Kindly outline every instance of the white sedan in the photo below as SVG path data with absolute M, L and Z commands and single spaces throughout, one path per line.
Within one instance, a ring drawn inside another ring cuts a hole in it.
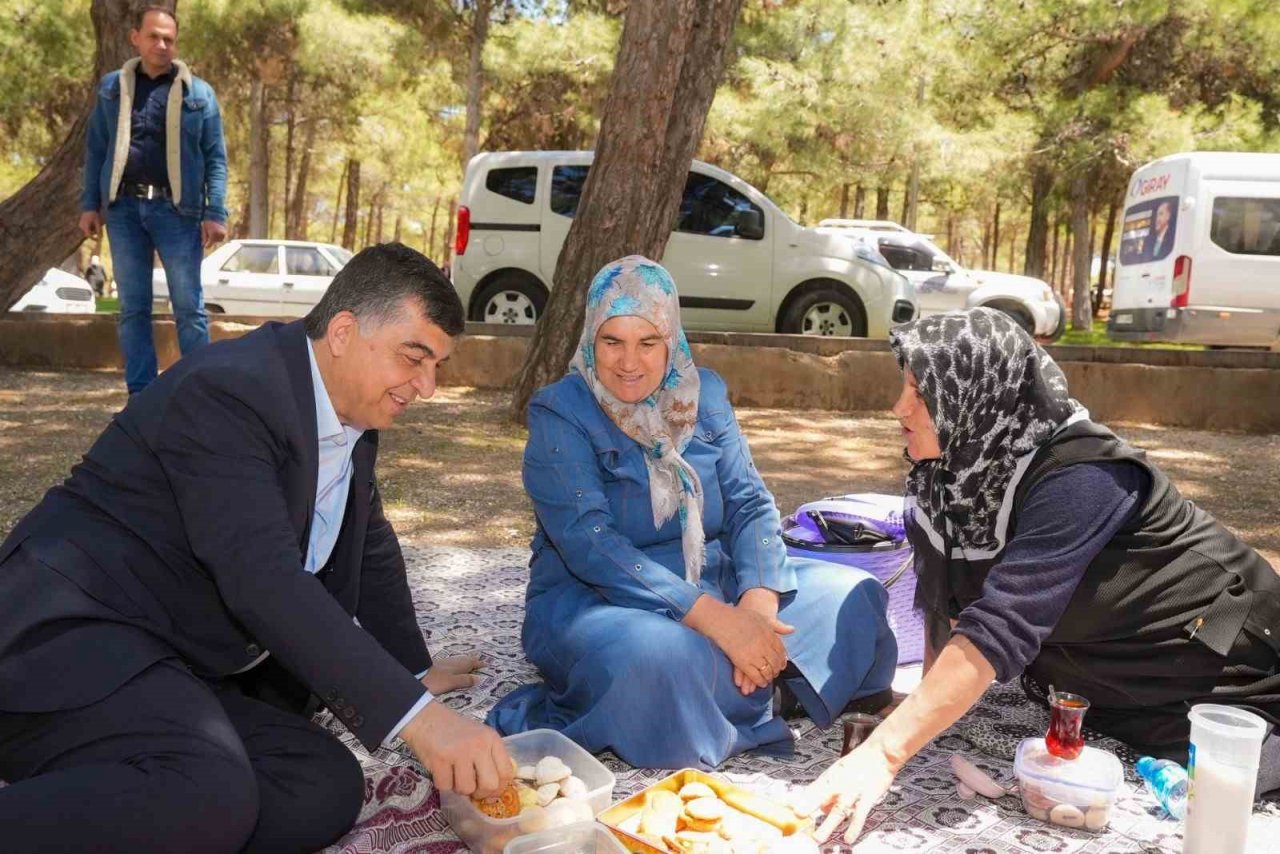
M 336 274 L 352 257 L 352 252 L 332 244 L 300 241 L 270 240 L 232 240 L 215 250 L 202 261 L 201 278 L 206 309 L 209 313 L 282 317 L 300 317 L 306 315 L 319 300 Z M 169 310 L 168 289 L 164 268 L 157 266 L 153 274 L 153 298 L 157 310 Z
M 1055 341 L 1065 330 L 1065 313 L 1062 303 L 1049 285 L 1042 280 L 1014 274 L 965 269 L 925 235 L 912 232 L 893 223 L 878 221 L 828 219 L 819 223 L 818 230 L 833 231 L 864 241 L 873 240 L 888 263 L 914 283 L 920 316 L 981 306 L 985 306 L 1005 312 L 1030 334 L 1042 340 Z
M 94 291 L 88 282 L 80 277 L 57 268 L 50 268 L 38 283 L 9 310 L 15 312 L 35 312 L 57 314 L 92 314 L 97 310 Z

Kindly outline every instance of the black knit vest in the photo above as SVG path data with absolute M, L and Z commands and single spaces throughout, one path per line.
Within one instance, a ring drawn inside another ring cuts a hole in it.
M 1067 466 L 1090 462 L 1129 462 L 1141 466 L 1151 479 L 1149 497 L 1088 567 L 1063 616 L 1025 672 L 1023 682 L 1029 693 L 1042 699 L 1045 685 L 1080 694 L 1092 702 L 1087 725 L 1148 751 L 1184 760 L 1189 724 L 1185 715 L 1192 704 L 1206 702 L 1248 706 L 1280 724 L 1280 578 L 1260 555 L 1180 493 L 1146 456 L 1100 425 L 1083 420 L 1067 427 L 1041 448 L 1016 484 L 1005 543 L 1015 535 L 1018 511 L 1030 490 L 1047 475 Z M 950 594 L 946 609 L 953 618 L 981 595 L 987 573 L 1000 557 L 977 561 L 956 557 L 946 560 L 916 532 L 917 572 L 939 574 Z

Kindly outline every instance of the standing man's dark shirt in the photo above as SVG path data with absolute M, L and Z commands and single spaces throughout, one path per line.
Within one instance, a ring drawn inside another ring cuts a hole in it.
M 131 130 L 129 150 L 122 181 L 126 184 L 146 184 L 169 189 L 166 154 L 166 108 L 171 86 L 176 77 L 176 68 L 172 67 L 168 72 L 154 78 L 150 77 L 139 67 L 136 71 L 136 86 L 131 115 Z

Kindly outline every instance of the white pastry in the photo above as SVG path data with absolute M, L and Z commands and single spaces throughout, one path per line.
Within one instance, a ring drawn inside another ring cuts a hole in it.
M 535 782 L 540 787 L 552 783 L 558 783 L 571 775 L 571 770 L 560 758 L 553 756 L 547 756 L 540 760 L 535 767 Z
M 537 787 L 537 798 L 539 806 L 546 806 L 556 799 L 559 793 L 559 783 L 548 783 Z
M 588 789 L 584 781 L 575 776 L 569 776 L 560 782 L 559 787 L 559 793 L 562 797 L 570 799 L 584 799 L 587 795 Z

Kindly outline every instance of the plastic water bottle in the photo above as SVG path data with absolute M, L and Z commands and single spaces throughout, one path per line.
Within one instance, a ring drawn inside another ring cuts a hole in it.
M 1173 818 L 1180 820 L 1184 819 L 1187 807 L 1188 781 L 1188 774 L 1178 763 L 1165 759 L 1158 759 L 1149 756 L 1140 758 L 1136 765 L 1136 770 L 1144 781 L 1147 789 Z

